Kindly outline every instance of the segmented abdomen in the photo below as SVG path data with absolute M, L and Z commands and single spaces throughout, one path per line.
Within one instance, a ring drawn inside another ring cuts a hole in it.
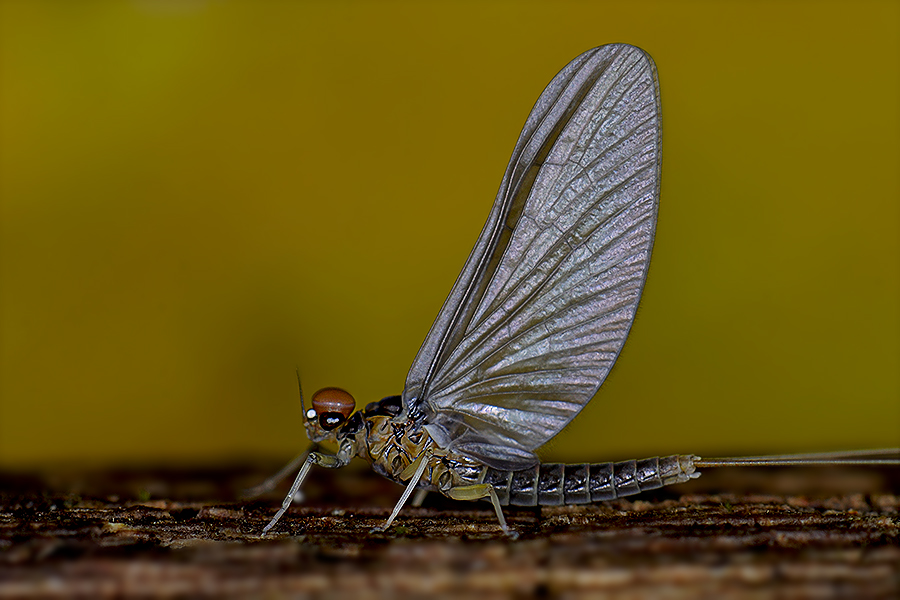
M 552 506 L 570 504 L 583 504 L 613 499 L 672 484 L 681 483 L 698 476 L 693 465 L 693 457 L 684 454 L 610 463 L 584 464 L 568 464 L 554 463 L 540 464 L 531 469 L 520 471 L 502 471 L 487 467 L 483 480 L 494 487 L 501 505 L 533 506 L 537 505 Z

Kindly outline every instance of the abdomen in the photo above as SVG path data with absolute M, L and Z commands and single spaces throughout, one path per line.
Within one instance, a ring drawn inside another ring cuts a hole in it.
M 668 485 L 685 482 L 700 475 L 695 472 L 692 455 L 673 455 L 612 463 L 576 464 L 546 463 L 523 471 L 501 471 L 486 466 L 482 481 L 493 486 L 502 505 L 538 506 L 551 506 L 597 502 L 634 494 Z

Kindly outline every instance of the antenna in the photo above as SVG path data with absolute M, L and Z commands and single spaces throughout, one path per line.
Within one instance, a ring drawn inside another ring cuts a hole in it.
M 302 389 L 302 385 L 299 367 L 296 367 L 296 374 L 298 385 L 300 396 L 301 407 L 302 413 L 305 418 L 306 412 Z

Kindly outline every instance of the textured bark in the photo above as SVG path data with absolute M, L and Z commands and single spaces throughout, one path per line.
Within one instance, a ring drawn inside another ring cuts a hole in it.
M 510 525 L 520 533 L 516 541 L 502 536 L 489 504 L 456 503 L 431 495 L 422 508 L 406 508 L 387 534 L 369 531 L 386 518 L 401 489 L 365 470 L 315 471 L 307 487 L 307 503 L 291 508 L 270 536 L 260 537 L 260 530 L 277 508 L 284 487 L 260 500 L 240 501 L 239 489 L 257 483 L 274 470 L 263 467 L 234 469 L 119 470 L 88 474 L 0 475 L 0 598 L 293 597 L 464 596 L 482 598 L 521 596 L 633 598 L 837 598 L 896 597 L 900 588 L 900 546 L 896 471 L 868 469 L 721 470 L 689 484 L 640 497 L 584 507 L 506 510 Z

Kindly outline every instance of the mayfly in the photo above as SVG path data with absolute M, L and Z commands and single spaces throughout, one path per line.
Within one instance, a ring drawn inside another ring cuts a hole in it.
M 437 491 L 456 500 L 489 499 L 504 532 L 509 532 L 501 507 L 592 503 L 698 478 L 697 467 L 737 464 L 786 464 L 847 459 L 847 455 L 704 460 L 690 454 L 599 464 L 542 464 L 534 452 L 563 429 L 596 393 L 620 354 L 633 322 L 647 274 L 655 232 L 660 191 L 661 133 L 659 89 L 654 61 L 641 48 L 612 43 L 582 53 L 556 75 L 537 100 L 518 139 L 485 226 L 409 370 L 402 395 L 387 397 L 356 412 L 353 397 L 339 388 L 326 388 L 314 394 L 310 409 L 304 408 L 305 429 L 311 442 L 336 442 L 336 455 L 313 451 L 301 456 L 302 466 L 282 506 L 262 532 L 271 530 L 290 505 L 313 465 L 339 469 L 358 456 L 369 461 L 378 473 L 407 487 L 382 528 L 391 524 L 414 490 Z M 848 456 L 855 462 L 872 463 L 864 454 Z

